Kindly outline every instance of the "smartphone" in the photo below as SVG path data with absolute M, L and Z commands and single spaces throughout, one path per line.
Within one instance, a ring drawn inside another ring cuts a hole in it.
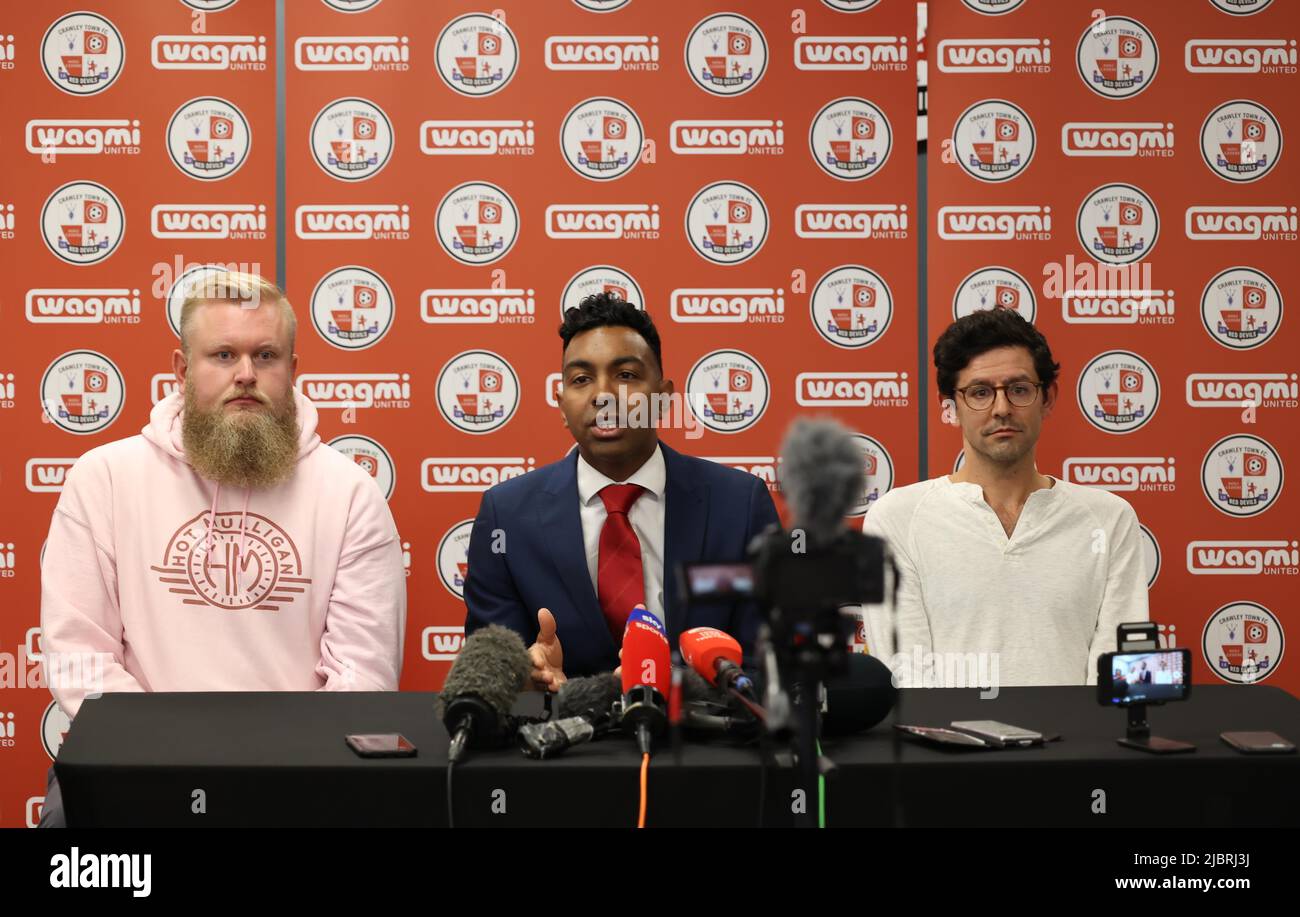
M 752 566 L 747 563 L 726 564 L 684 564 L 678 568 L 681 591 L 690 601 L 734 600 L 752 597 L 754 589 L 754 574 Z
M 997 721 L 977 720 L 975 721 L 953 721 L 950 725 L 954 729 L 977 736 L 997 747 L 1003 747 L 1011 745 L 1022 746 L 1041 744 L 1044 740 L 1043 733 L 1010 725 Z
M 352 734 L 345 737 L 346 744 L 360 757 L 370 758 L 416 757 L 417 753 L 416 746 L 400 734 Z
M 1219 735 L 1225 743 L 1244 753 L 1251 754 L 1264 754 L 1291 753 L 1296 751 L 1296 745 L 1274 732 L 1266 731 L 1242 731 L 1238 732 L 1224 732 Z
M 983 739 L 967 733 L 945 728 L 897 724 L 895 728 L 907 735 L 935 744 L 968 747 L 989 748 L 990 744 Z
M 1135 704 L 1157 704 L 1188 699 L 1191 686 L 1191 663 L 1190 648 L 1105 653 L 1099 657 L 1097 674 L 1098 702 L 1105 706 L 1127 706 Z

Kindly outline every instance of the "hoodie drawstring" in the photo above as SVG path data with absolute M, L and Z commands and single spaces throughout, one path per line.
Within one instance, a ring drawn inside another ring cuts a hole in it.
M 209 511 L 205 547 L 208 556 L 211 556 L 213 537 L 216 527 L 216 510 L 221 487 L 220 482 L 215 485 L 211 507 Z M 251 488 L 245 488 L 245 498 L 241 515 L 240 537 L 238 557 L 243 558 L 246 542 L 246 524 L 248 507 L 251 496 Z
M 245 538 L 245 530 L 248 506 L 251 494 L 251 488 L 246 488 L 244 504 L 241 516 L 240 539 L 238 557 L 242 560 L 244 558 Z
M 219 481 L 215 487 L 207 522 L 207 530 L 205 542 L 205 551 L 207 558 L 211 557 L 213 537 L 216 525 L 216 509 L 221 487 Z

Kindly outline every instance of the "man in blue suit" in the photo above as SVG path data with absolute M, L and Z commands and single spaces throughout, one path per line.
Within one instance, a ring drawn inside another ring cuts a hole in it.
M 556 691 L 568 676 L 588 675 L 616 668 L 626 619 L 634 606 L 641 603 L 664 622 L 674 648 L 683 629 L 713 625 L 737 638 L 749 657 L 760 623 L 753 603 L 684 604 L 678 593 L 675 569 L 684 562 L 744 562 L 749 541 L 779 518 L 766 486 L 757 477 L 713 462 L 680 454 L 659 441 L 654 423 L 637 422 L 637 404 L 673 395 L 673 383 L 664 377 L 659 334 L 648 314 L 608 293 L 599 293 L 566 311 L 559 333 L 563 342 L 561 412 L 578 447 L 561 460 L 490 488 L 483 496 L 468 550 L 466 634 L 491 623 L 518 631 L 530 647 L 533 688 Z

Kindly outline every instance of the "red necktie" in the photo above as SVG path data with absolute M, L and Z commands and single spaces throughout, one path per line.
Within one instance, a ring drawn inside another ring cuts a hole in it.
M 627 619 L 634 605 L 644 604 L 644 579 L 640 544 L 627 516 L 631 507 L 644 491 L 639 484 L 610 484 L 598 492 L 608 513 L 600 534 L 597 577 L 597 590 L 600 607 L 616 643 L 620 645 Z

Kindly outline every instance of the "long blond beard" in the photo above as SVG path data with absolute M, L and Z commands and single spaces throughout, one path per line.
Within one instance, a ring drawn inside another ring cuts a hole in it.
M 200 475 L 223 485 L 244 488 L 264 488 L 280 483 L 291 475 L 296 464 L 300 431 L 296 416 L 296 406 L 291 394 L 282 404 L 269 403 L 270 411 L 252 411 L 227 414 L 220 406 L 213 410 L 202 410 L 197 405 L 192 387 L 187 380 L 184 391 L 184 414 L 182 424 L 182 440 L 187 459 Z

